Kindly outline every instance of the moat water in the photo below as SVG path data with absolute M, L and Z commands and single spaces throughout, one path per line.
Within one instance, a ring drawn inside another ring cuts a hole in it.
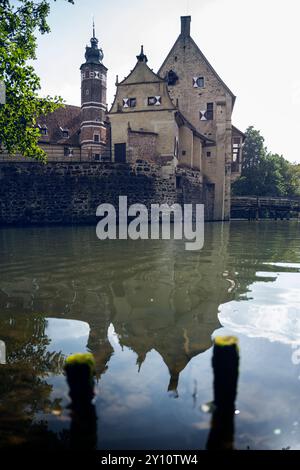
M 95 404 L 96 417 L 93 438 L 97 449 L 204 449 L 210 429 L 211 414 L 203 412 L 203 405 L 213 399 L 212 338 L 216 335 L 232 334 L 239 338 L 240 362 L 234 443 L 237 449 L 300 449 L 300 224 L 295 221 L 266 221 L 256 222 L 234 221 L 229 224 L 206 224 L 204 249 L 199 252 L 186 252 L 182 241 L 98 241 L 93 227 L 2 229 L 0 233 L 0 447 L 13 446 L 60 448 L 69 447 L 72 431 L 68 393 L 63 367 L 65 357 L 73 352 L 92 351 L 96 359 L 97 373 Z

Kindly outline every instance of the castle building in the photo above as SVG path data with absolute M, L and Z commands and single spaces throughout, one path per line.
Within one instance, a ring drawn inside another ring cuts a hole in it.
M 117 90 L 114 102 L 108 114 L 111 125 L 111 134 L 112 154 L 114 161 L 132 161 L 137 158 L 145 157 L 157 161 L 173 161 L 174 170 L 185 167 L 200 171 L 200 182 L 203 186 L 203 195 L 209 189 L 213 202 L 213 220 L 228 220 L 230 216 L 230 194 L 231 182 L 240 175 L 242 158 L 242 146 L 244 134 L 232 125 L 231 117 L 236 97 L 218 75 L 190 36 L 191 16 L 183 16 L 181 20 L 181 32 L 174 45 L 156 75 L 147 65 L 147 58 L 143 51 L 137 57 L 137 63 L 132 72 L 121 82 L 117 84 Z
M 134 165 L 144 162 L 157 166 L 161 180 L 174 181 L 175 202 L 192 202 L 204 203 L 206 207 L 206 218 L 212 220 L 229 220 L 231 184 L 241 174 L 243 133 L 233 126 L 231 118 L 235 100 L 234 94 L 222 80 L 205 57 L 190 35 L 191 16 L 182 16 L 181 21 L 181 31 L 175 43 L 156 74 L 148 67 L 148 59 L 142 48 L 134 68 L 124 80 L 116 83 L 116 93 L 111 109 L 107 111 L 107 69 L 103 63 L 104 55 L 96 37 L 94 24 L 92 37 L 85 51 L 85 62 L 80 66 L 81 80 L 81 106 L 66 105 L 37 121 L 41 133 L 39 143 L 47 154 L 49 162 L 87 162 L 101 164 L 106 161 L 118 164 Z M 25 161 L 21 155 L 10 156 L 3 150 L 0 154 L 0 161 Z M 188 198 L 191 192 L 186 185 L 192 183 L 197 190 L 193 202 Z

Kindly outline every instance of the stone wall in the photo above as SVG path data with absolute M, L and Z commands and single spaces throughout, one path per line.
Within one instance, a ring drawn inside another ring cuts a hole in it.
M 91 223 L 96 222 L 96 209 L 98 205 L 105 202 L 118 205 L 118 195 L 127 195 L 129 204 L 137 202 L 148 205 L 152 203 L 165 202 L 172 203 L 176 197 L 175 182 L 169 178 L 161 179 L 159 167 L 150 165 L 140 160 L 135 165 L 108 163 L 97 163 L 91 164 L 77 163 L 71 164 L 50 162 L 46 165 L 35 163 L 0 163 L 0 224 L 44 224 Z
M 176 173 L 177 201 L 181 204 L 190 204 L 188 203 L 196 204 L 202 202 L 205 204 L 204 211 L 206 220 L 213 220 L 214 208 L 214 185 L 210 184 L 203 184 L 202 180 L 202 176 L 200 172 L 196 170 L 185 167 L 177 167 Z
M 0 225 L 57 224 L 65 224 L 96 223 L 96 209 L 100 203 L 111 203 L 118 207 L 118 196 L 123 195 L 128 196 L 128 204 L 139 203 L 145 204 L 149 208 L 152 203 L 196 202 L 201 203 L 203 199 L 203 194 L 200 173 L 194 170 L 180 169 L 178 175 L 182 178 L 180 187 L 176 188 L 176 177 L 173 171 L 164 171 L 167 169 L 138 158 L 135 163 L 131 165 L 124 163 L 78 163 L 52 162 L 45 165 L 31 162 L 23 163 L 14 163 L 0 162 Z
M 154 162 L 157 156 L 157 142 L 158 134 L 152 132 L 134 131 L 128 128 L 128 160 L 133 163 L 137 160 L 144 159 Z

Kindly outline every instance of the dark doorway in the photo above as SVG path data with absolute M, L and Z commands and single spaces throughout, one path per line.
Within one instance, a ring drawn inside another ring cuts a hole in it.
M 118 143 L 114 145 L 115 158 L 115 162 L 126 162 L 126 143 Z

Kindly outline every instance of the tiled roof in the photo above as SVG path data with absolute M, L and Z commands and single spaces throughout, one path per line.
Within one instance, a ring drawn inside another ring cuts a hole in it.
M 65 105 L 64 106 L 45 116 L 38 119 L 38 125 L 42 128 L 46 126 L 48 131 L 47 135 L 41 135 L 40 142 L 45 142 L 55 144 L 79 145 L 80 117 L 81 108 L 79 106 Z M 64 138 L 62 130 L 66 130 L 70 133 L 68 138 Z
M 234 134 L 238 134 L 242 136 L 243 138 L 244 140 L 246 136 L 246 134 L 236 127 L 237 126 L 232 125 L 232 131 Z
M 209 138 L 205 135 L 197 131 L 197 130 L 180 111 L 176 111 L 175 118 L 179 126 L 184 125 L 186 125 L 196 136 L 200 138 L 205 145 L 215 145 L 216 143 L 213 139 Z

